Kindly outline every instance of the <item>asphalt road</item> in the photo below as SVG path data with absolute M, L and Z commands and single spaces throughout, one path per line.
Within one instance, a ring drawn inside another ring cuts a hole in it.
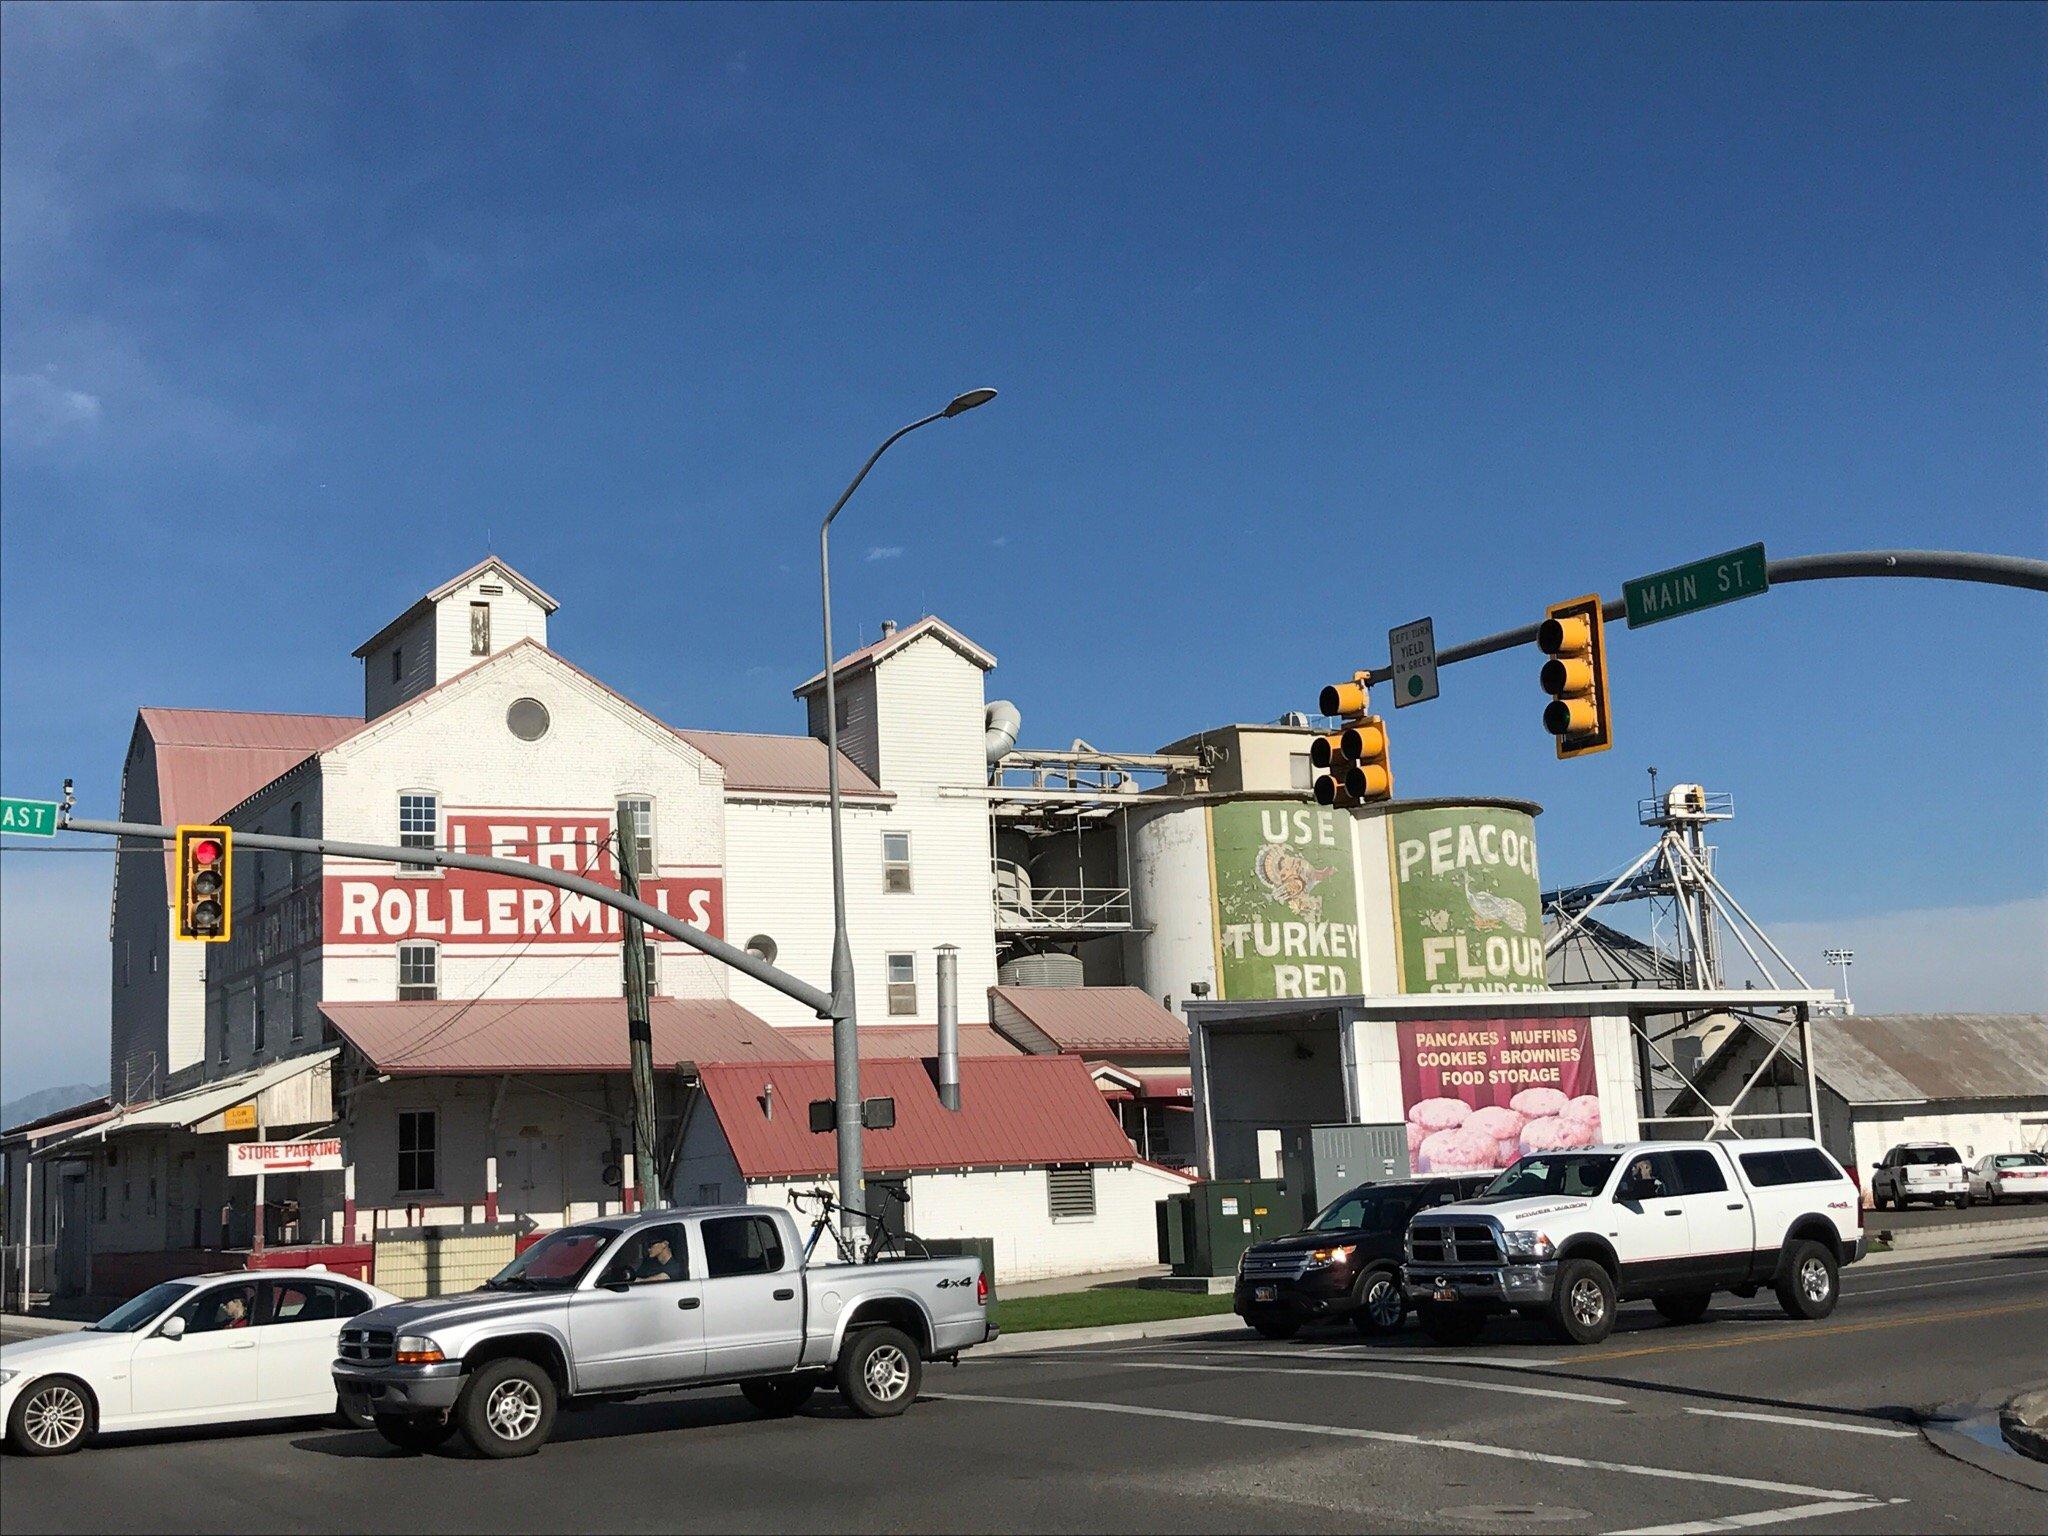
M 1516 1320 L 1469 1348 L 1438 1349 L 1413 1330 L 1382 1346 L 1336 1330 L 1271 1344 L 1236 1328 L 1143 1343 L 984 1359 L 927 1373 L 924 1399 L 899 1420 L 857 1421 L 826 1394 L 793 1420 L 763 1421 L 731 1390 L 641 1401 L 564 1416 L 556 1442 L 528 1461 L 485 1463 L 455 1453 L 401 1455 L 374 1435 L 300 1424 L 283 1430 L 130 1439 L 57 1460 L 0 1462 L 0 1532 L 107 1530 L 303 1531 L 820 1529 L 1634 1531 L 2039 1531 L 2048 1527 L 2048 1497 L 1943 1455 L 1913 1426 L 1935 1406 L 2048 1378 L 2048 1247 L 2028 1254 L 1850 1270 L 1839 1310 L 1824 1323 L 1791 1323 L 1769 1302 L 1719 1301 L 1706 1324 L 1679 1327 L 1632 1306 L 1615 1337 L 1593 1350 L 1566 1349 Z

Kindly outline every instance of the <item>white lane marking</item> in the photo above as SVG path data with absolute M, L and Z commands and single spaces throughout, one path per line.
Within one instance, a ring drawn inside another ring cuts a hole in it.
M 1800 1416 L 1694 1407 L 1686 1407 L 1684 1412 L 1694 1415 L 1753 1421 L 1806 1428 L 1885 1437 L 1919 1438 L 1918 1430 L 1868 1424 L 1852 1424 Z
M 1130 1361 L 1123 1368 L 1255 1374 L 1285 1374 L 1315 1377 L 1357 1377 L 1444 1387 L 1452 1389 L 1554 1399 L 1603 1406 L 1624 1406 L 1624 1399 L 1582 1393 L 1402 1372 L 1350 1368 L 1339 1366 L 1320 1369 L 1298 1366 L 1226 1365 L 1156 1361 Z
M 1761 1511 L 1696 1521 L 1637 1528 L 1612 1534 L 1614 1536 L 1697 1536 L 1836 1514 L 1854 1513 L 1887 1507 L 1876 1500 L 1841 1500 L 1805 1504 L 1782 1509 Z
M 1855 1508 L 1876 1500 L 1852 1491 L 1820 1488 L 1731 1475 L 1599 1460 L 1426 1435 L 1295 1421 L 1278 1421 L 1104 1401 L 1050 1399 L 1001 1395 L 937 1392 L 925 1394 L 937 1400 L 1095 1412 L 1367 1441 L 1464 1452 L 1493 1458 L 1831 1500 L 1854 1501 Z
M 1938 1288 L 1981 1284 L 1986 1281 L 2048 1274 L 2048 1267 L 2028 1270 L 2005 1270 L 1993 1275 L 1977 1275 L 1895 1286 L 1871 1287 L 1860 1287 L 1853 1291 L 1843 1291 L 1844 1300 L 1882 1294 Z
M 1219 1358 L 1244 1359 L 1291 1358 L 1340 1361 L 1386 1361 L 1398 1364 L 1427 1364 L 1522 1370 L 1548 1368 L 1570 1363 L 1547 1359 L 1512 1359 L 1413 1353 L 1362 1345 L 1332 1345 L 1324 1349 L 1282 1349 L 1264 1345 L 1248 1344 L 1230 1348 L 1172 1345 L 1124 1348 L 1112 1347 L 1059 1351 L 1063 1356 L 1085 1358 L 1162 1354 L 1211 1356 Z

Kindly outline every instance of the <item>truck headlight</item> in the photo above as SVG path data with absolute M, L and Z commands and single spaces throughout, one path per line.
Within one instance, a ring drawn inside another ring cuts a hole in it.
M 1314 1249 L 1309 1256 L 1309 1263 L 1313 1266 L 1324 1266 L 1346 1262 L 1356 1250 L 1357 1244 L 1347 1244 Z
M 1505 1251 L 1509 1258 L 1528 1260 L 1548 1259 L 1555 1254 L 1555 1246 L 1548 1234 L 1533 1230 L 1510 1230 L 1503 1233 Z
M 446 1359 L 442 1351 L 429 1337 L 413 1335 L 402 1335 L 397 1338 L 394 1345 L 394 1363 L 405 1365 L 440 1363 Z

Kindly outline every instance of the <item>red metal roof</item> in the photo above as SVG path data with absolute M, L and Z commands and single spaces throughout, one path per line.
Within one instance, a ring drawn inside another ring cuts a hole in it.
M 0 1138 L 10 1142 L 28 1141 L 38 1143 L 96 1124 L 112 1117 L 115 1111 L 110 1099 L 103 1096 L 64 1108 L 0 1131 Z
M 1186 1022 L 1164 1008 L 1143 990 L 1131 987 L 1038 987 L 998 986 L 990 989 L 992 1025 L 1006 1032 L 1014 1030 L 1017 1016 L 1063 1053 L 1098 1054 L 1105 1050 L 1139 1051 L 1184 1054 L 1189 1047 Z M 1028 1049 L 1044 1047 L 1026 1037 L 1018 1042 Z
M 422 1002 L 322 1002 L 321 1012 L 349 1042 L 382 1071 L 407 1074 L 611 1072 L 629 1070 L 626 1011 L 622 997 L 453 1000 Z M 801 1044 L 728 999 L 655 999 L 649 1010 L 656 1068 L 664 1071 L 683 1061 L 702 1063 L 789 1059 L 802 1053 Z
M 860 1048 L 864 1058 L 913 1059 L 936 1055 L 937 1046 L 935 1025 L 876 1024 L 859 1027 Z M 962 1058 L 1010 1057 L 1024 1054 L 1019 1047 L 987 1024 L 962 1024 L 959 1028 L 959 1048 Z M 788 1059 L 830 1060 L 832 1053 L 832 1034 L 830 1026 L 799 1026 L 779 1029 L 779 1037 L 797 1047 L 787 1053 Z
M 827 757 L 825 743 L 812 737 L 715 731 L 671 727 L 673 733 L 724 768 L 726 790 L 821 795 L 827 793 Z M 892 798 L 842 753 L 840 757 L 841 792 L 845 797 Z
M 941 1107 L 927 1063 L 919 1061 L 873 1061 L 861 1065 L 862 1095 L 894 1097 L 897 1122 L 892 1129 L 865 1131 L 862 1140 L 866 1166 L 874 1172 L 1027 1166 L 1050 1163 L 1132 1163 L 1134 1151 L 1080 1060 L 1066 1057 L 1018 1057 L 961 1060 L 962 1110 L 951 1112 Z M 722 1065 L 702 1069 L 702 1083 L 743 1175 L 750 1179 L 828 1175 L 836 1165 L 834 1136 L 809 1130 L 808 1104 L 833 1096 L 833 1064 L 824 1062 Z

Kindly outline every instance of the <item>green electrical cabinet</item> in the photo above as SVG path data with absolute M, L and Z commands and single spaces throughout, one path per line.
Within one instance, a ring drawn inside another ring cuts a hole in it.
M 1159 1258 L 1180 1275 L 1207 1276 L 1232 1274 L 1244 1250 L 1253 1244 L 1300 1230 L 1299 1198 L 1283 1180 L 1217 1180 L 1197 1183 L 1188 1194 L 1170 1196 L 1159 1204 Z

